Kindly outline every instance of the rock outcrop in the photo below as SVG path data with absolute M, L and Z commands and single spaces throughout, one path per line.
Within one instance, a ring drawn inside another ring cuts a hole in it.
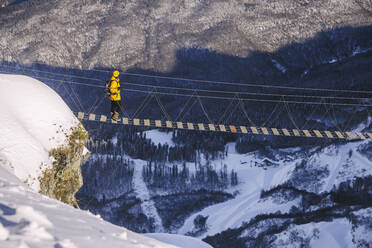
M 88 135 L 87 131 L 79 124 L 77 127 L 71 128 L 70 132 L 65 132 L 67 143 L 51 150 L 49 154 L 54 160 L 51 168 L 46 168 L 40 178 L 39 176 L 40 186 L 40 192 L 48 196 L 56 199 L 73 206 L 78 207 L 75 195 L 83 184 L 81 169 L 81 165 L 87 158 L 90 155 L 84 151 L 85 147 L 85 142 L 87 141 Z

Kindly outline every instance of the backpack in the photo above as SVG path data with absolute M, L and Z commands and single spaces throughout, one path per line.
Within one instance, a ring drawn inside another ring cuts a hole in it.
M 108 96 L 112 95 L 111 94 L 110 89 L 112 80 L 111 82 L 111 80 L 107 80 L 105 83 L 105 87 L 104 94 Z

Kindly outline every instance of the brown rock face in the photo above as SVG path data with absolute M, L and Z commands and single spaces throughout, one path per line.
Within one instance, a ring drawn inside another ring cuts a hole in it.
M 80 124 L 78 127 L 72 128 L 70 133 L 66 133 L 67 143 L 50 151 L 49 153 L 54 159 L 52 168 L 48 168 L 43 171 L 43 175 L 39 178 L 40 184 L 40 192 L 48 196 L 56 199 L 73 206 L 78 207 L 75 195 L 83 184 L 83 182 L 80 165 L 88 158 L 89 154 L 83 155 L 84 145 L 88 137 L 87 133 L 83 127 Z

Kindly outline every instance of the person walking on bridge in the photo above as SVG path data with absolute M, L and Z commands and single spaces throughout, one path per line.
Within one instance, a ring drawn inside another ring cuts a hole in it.
M 115 121 L 118 121 L 119 119 L 119 112 L 120 114 L 122 108 L 121 103 L 121 99 L 120 92 L 121 88 L 120 87 L 120 83 L 119 74 L 120 74 L 118 70 L 115 70 L 110 80 L 110 86 L 109 86 L 111 105 L 111 119 Z

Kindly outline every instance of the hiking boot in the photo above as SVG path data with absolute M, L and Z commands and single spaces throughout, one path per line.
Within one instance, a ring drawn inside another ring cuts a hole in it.
M 118 121 L 119 119 L 119 113 L 118 112 L 114 112 L 114 113 L 111 117 L 112 120 L 114 121 Z

